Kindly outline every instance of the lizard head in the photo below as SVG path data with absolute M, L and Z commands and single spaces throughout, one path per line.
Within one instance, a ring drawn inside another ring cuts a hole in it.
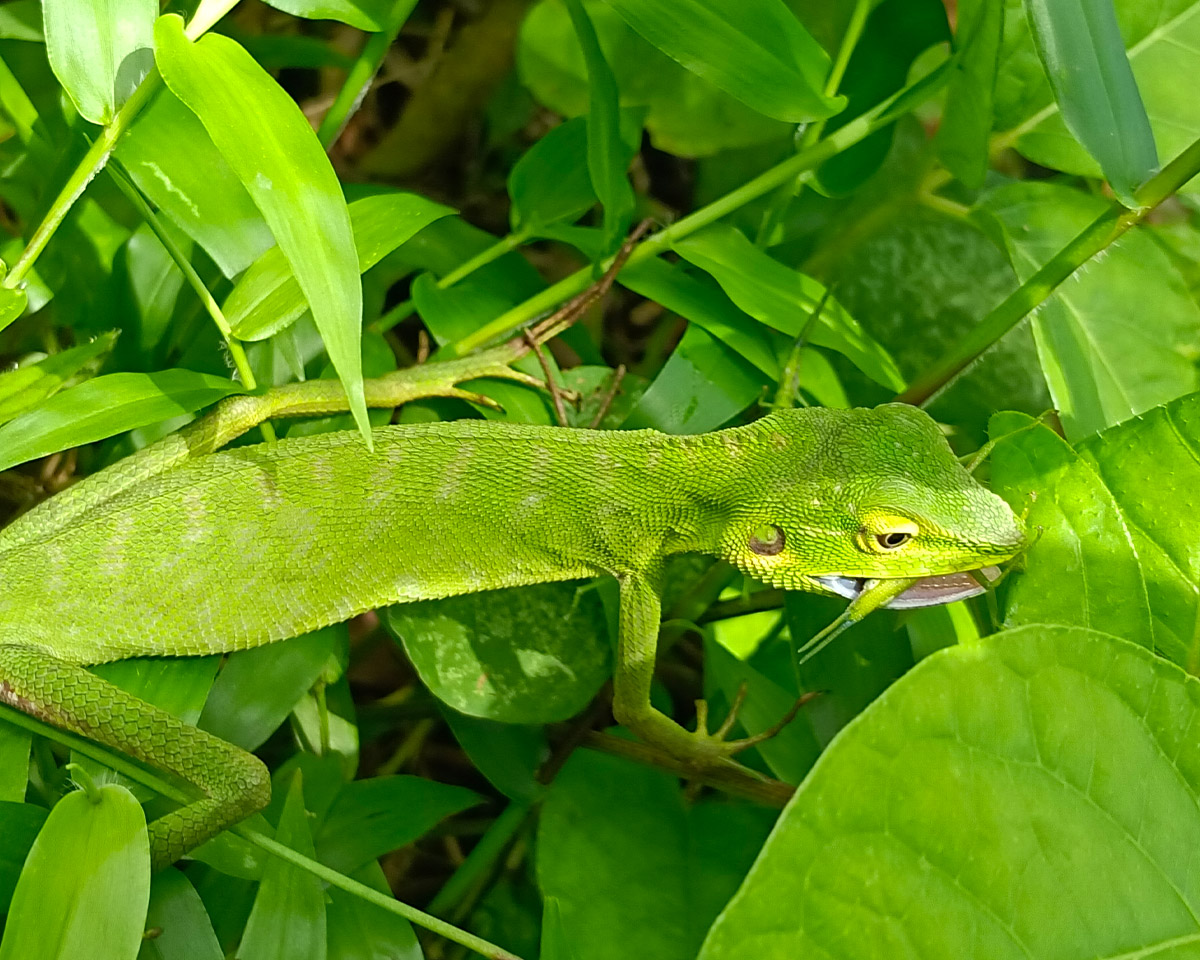
M 856 599 L 869 580 L 917 579 L 917 583 L 887 604 L 895 608 L 944 603 L 982 593 L 978 573 L 991 580 L 997 573 L 995 565 L 1011 559 L 1025 547 L 1026 535 L 1022 524 L 1003 500 L 980 485 L 959 463 L 935 422 L 926 413 L 907 405 L 891 404 L 872 409 L 836 410 L 815 408 L 777 412 L 751 426 L 763 438 L 745 464 L 751 475 L 742 486 L 752 493 L 733 506 L 719 542 L 721 555 L 747 573 L 774 586 L 825 593 Z

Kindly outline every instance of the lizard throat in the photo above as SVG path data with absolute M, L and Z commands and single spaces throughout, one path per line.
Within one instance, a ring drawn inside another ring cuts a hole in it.
M 983 594 L 986 588 L 976 577 L 990 582 L 995 580 L 1000 574 L 999 568 L 993 566 L 974 571 L 924 577 L 902 594 L 885 605 L 890 609 L 907 609 L 944 604 Z M 814 578 L 832 593 L 850 600 L 856 599 L 871 581 L 865 578 L 831 575 Z

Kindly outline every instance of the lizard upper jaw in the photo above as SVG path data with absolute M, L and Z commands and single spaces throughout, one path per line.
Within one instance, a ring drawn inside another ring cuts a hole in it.
M 923 578 L 902 594 L 885 605 L 890 609 L 905 609 L 944 604 L 982 594 L 986 590 L 971 573 L 980 575 L 989 582 L 995 580 L 1000 574 L 999 567 L 989 566 L 976 571 L 931 576 Z M 836 595 L 852 600 L 856 599 L 870 580 L 866 578 L 835 575 L 814 577 L 819 582 Z

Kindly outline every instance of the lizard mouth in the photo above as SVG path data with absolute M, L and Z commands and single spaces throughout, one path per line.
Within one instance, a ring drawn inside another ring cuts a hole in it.
M 999 567 L 989 566 L 976 571 L 955 573 L 925 577 L 921 579 L 902 594 L 885 605 L 890 609 L 908 609 L 949 603 L 982 594 L 986 588 L 985 584 L 995 580 L 1000 574 Z M 866 585 L 872 581 L 868 578 L 828 575 L 814 578 L 833 593 L 850 600 L 856 599 L 863 591 Z

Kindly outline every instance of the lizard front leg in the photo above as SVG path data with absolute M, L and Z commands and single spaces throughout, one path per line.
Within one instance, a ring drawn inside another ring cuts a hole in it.
M 729 722 L 713 734 L 704 728 L 703 720 L 707 710 L 697 712 L 702 725 L 694 732 L 684 728 L 653 707 L 650 696 L 661 618 L 661 568 L 617 577 L 620 585 L 619 640 L 614 682 L 613 710 L 615 718 L 646 743 L 664 750 L 677 760 L 698 771 L 718 768 L 750 776 L 759 776 L 729 759 L 733 754 L 765 739 L 763 735 L 732 741 L 723 740 Z
M 0 647 L 0 700 L 56 726 L 67 729 L 181 777 L 199 789 L 204 796 L 152 822 L 149 826 L 152 866 L 161 869 L 230 826 L 264 807 L 270 800 L 270 778 L 266 767 L 258 758 L 131 695 L 83 669 L 26 644 L 2 643 Z

